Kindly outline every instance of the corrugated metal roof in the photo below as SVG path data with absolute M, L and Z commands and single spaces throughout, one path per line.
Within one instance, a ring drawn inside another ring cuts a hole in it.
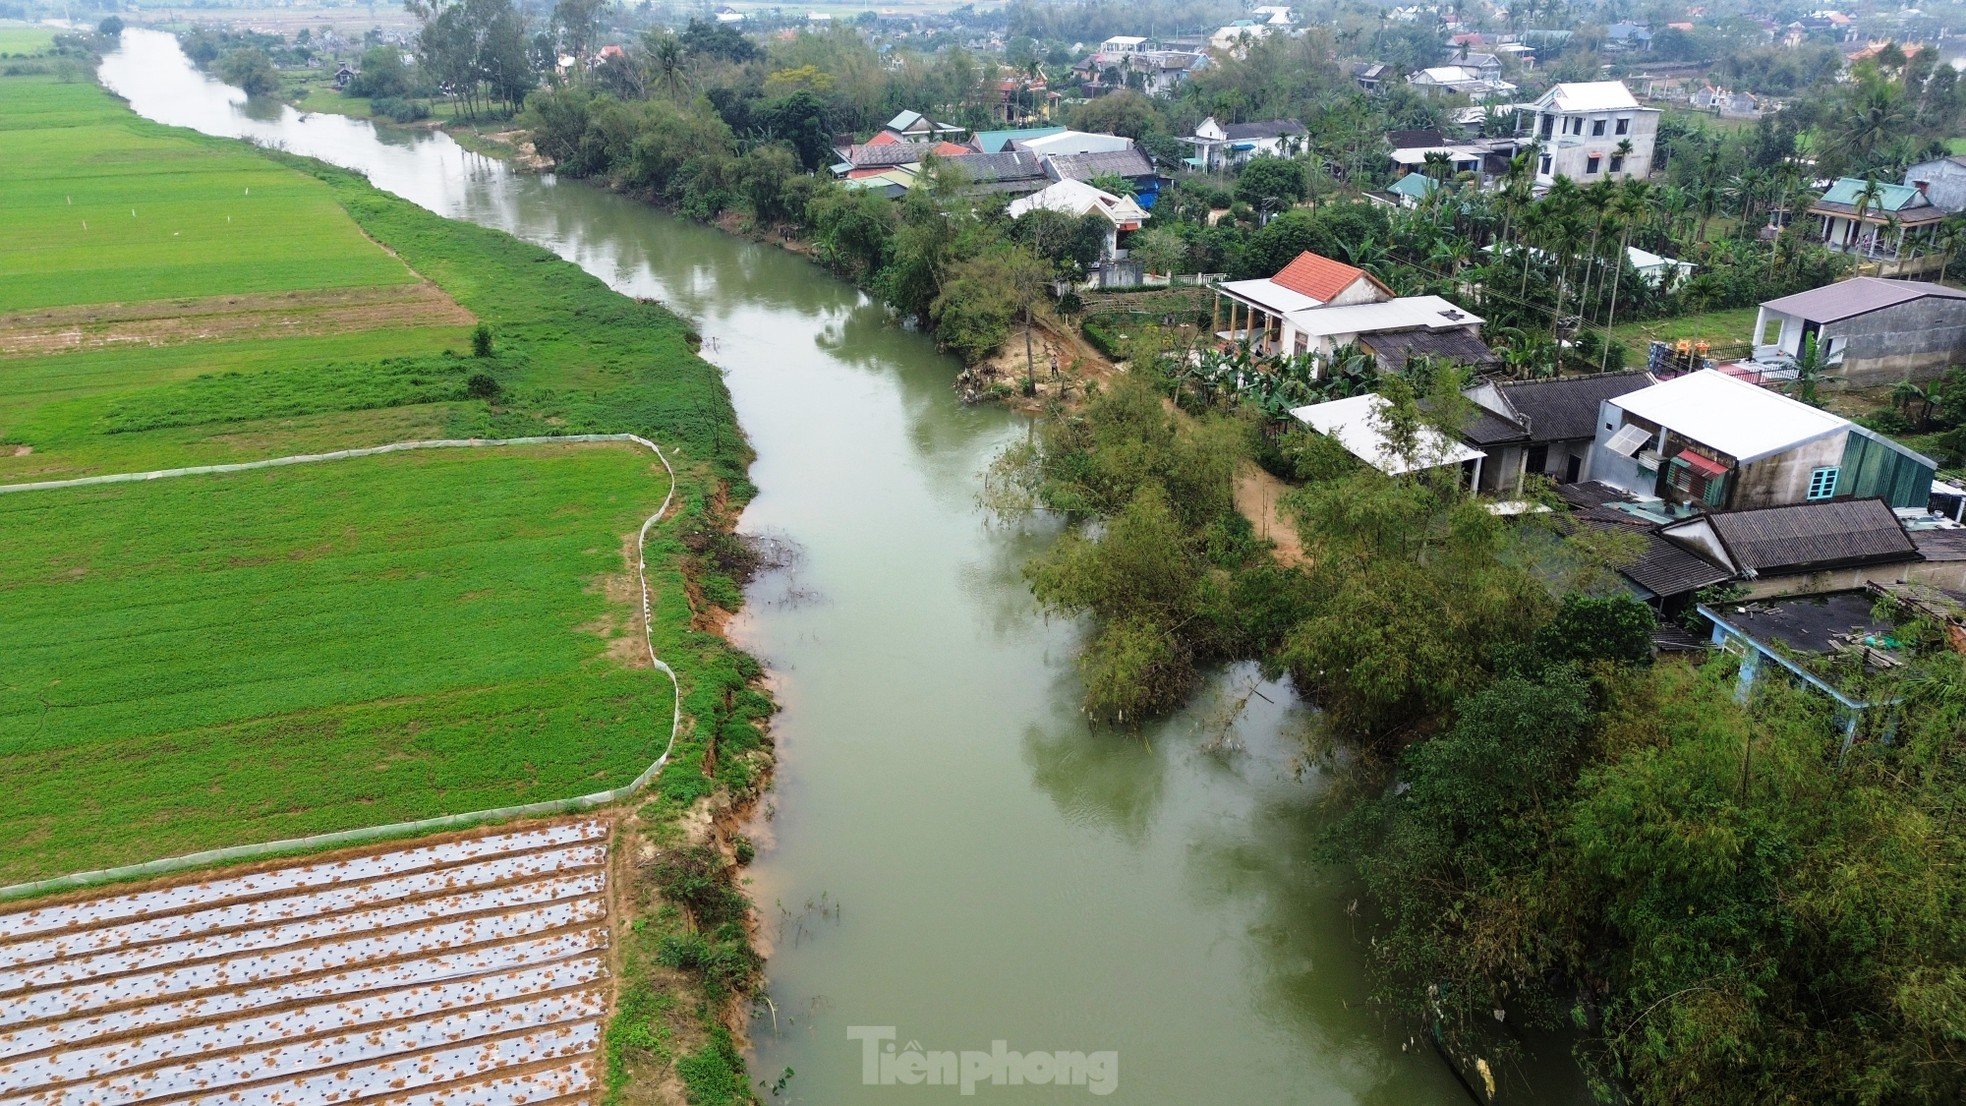
M 1379 423 L 1386 401 L 1375 392 L 1292 409 L 1291 416 L 1337 441 L 1355 456 L 1388 474 L 1395 475 L 1425 469 L 1458 464 L 1485 456 L 1482 452 L 1452 439 L 1436 430 L 1424 427 L 1415 435 L 1416 455 L 1412 460 L 1394 454 Z
M 1637 418 L 1664 427 L 1746 464 L 1849 426 L 1847 420 L 1709 368 L 1613 398 L 1610 402 Z
M 1819 323 L 1827 323 L 1930 296 L 1966 300 L 1966 292 L 1931 282 L 1859 276 L 1833 284 L 1765 302 L 1762 306 L 1768 310 Z
M 1500 382 L 1499 387 L 1511 406 L 1528 418 L 1532 442 L 1548 442 L 1594 438 L 1601 402 L 1627 395 L 1656 383 L 1655 379 L 1643 370 L 1528 381 Z
M 1743 511 L 1721 512 L 1706 516 L 1736 560 L 1745 568 L 1764 574 L 1856 564 L 1918 560 L 1918 549 L 1887 502 L 1879 499 L 1825 501 Z M 1681 523 L 1663 529 L 1668 536 Z
M 1244 141 L 1273 138 L 1307 133 L 1305 126 L 1293 117 L 1247 123 L 1222 125 L 1225 138 L 1230 141 Z
M 1087 180 L 1093 177 L 1111 174 L 1130 178 L 1154 175 L 1155 171 L 1147 156 L 1136 147 L 1124 150 L 1070 154 L 1055 154 L 1047 157 L 1052 173 L 1059 179 Z

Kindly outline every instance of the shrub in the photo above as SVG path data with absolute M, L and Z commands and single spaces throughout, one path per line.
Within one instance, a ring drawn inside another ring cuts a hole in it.
M 481 358 L 491 357 L 493 351 L 492 334 L 488 324 L 481 322 L 472 331 L 472 340 L 473 356 Z
M 498 398 L 502 392 L 502 387 L 489 373 L 479 372 L 471 375 L 466 382 L 466 393 L 472 398 L 490 401 Z
M 374 114 L 399 123 L 409 123 L 429 118 L 429 109 L 422 102 L 393 97 L 379 97 L 371 101 L 371 107 Z

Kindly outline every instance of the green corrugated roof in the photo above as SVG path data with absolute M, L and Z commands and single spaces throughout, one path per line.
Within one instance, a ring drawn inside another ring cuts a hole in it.
M 992 154 L 1001 152 L 1006 144 L 1014 140 L 1028 140 L 1064 132 L 1066 128 L 1059 126 L 1049 127 L 985 131 L 977 132 L 975 142 L 982 152 Z
M 1867 210 L 1876 211 L 1895 212 L 1914 202 L 1919 196 L 1918 190 L 1912 186 L 1880 181 L 1877 185 L 1877 194 L 1868 205 Z M 1822 198 L 1821 202 L 1847 204 L 1855 207 L 1859 195 L 1868 187 L 1863 179 L 1845 177 L 1839 179 Z
M 1439 182 L 1418 172 L 1411 172 L 1389 187 L 1390 192 L 1414 199 L 1422 199 L 1440 186 Z

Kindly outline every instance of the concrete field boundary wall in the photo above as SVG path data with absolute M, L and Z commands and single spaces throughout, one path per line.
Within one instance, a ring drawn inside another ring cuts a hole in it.
M 595 443 L 630 443 L 647 449 L 661 461 L 670 482 L 659 509 L 645 520 L 637 535 L 637 572 L 647 654 L 653 667 L 665 675 L 672 686 L 672 722 L 664 750 L 642 773 L 626 785 L 584 795 L 281 840 L 214 849 L 140 863 L 0 887 L 0 902 L 215 866 L 425 834 L 509 820 L 586 811 L 628 799 L 645 789 L 667 764 L 680 726 L 681 685 L 673 668 L 655 653 L 652 632 L 652 601 L 646 577 L 645 545 L 649 530 L 667 514 L 678 486 L 674 469 L 660 448 L 648 439 L 632 434 L 590 434 L 499 439 L 435 439 L 245 462 L 8 485 L 0 485 L 0 494 L 22 493 L 319 463 L 418 450 L 484 448 Z

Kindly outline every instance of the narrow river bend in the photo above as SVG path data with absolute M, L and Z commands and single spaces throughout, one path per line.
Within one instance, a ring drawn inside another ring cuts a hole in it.
M 758 581 L 732 634 L 770 667 L 783 711 L 775 723 L 780 759 L 752 887 L 775 945 L 769 967 L 773 1015 L 754 1022 L 758 1077 L 796 1069 L 783 1101 L 824 1104 L 955 1101 L 957 1088 L 864 1084 L 862 1027 L 894 1027 L 896 1043 L 928 1049 L 1117 1052 L 1117 1091 L 1100 1100 L 1085 1086 L 977 1086 L 978 1097 L 1005 1102 L 1456 1104 L 1469 1100 L 1432 1051 L 1371 1013 L 1345 878 L 1308 860 L 1322 780 L 1296 763 L 1305 711 L 1286 687 L 1262 683 L 1234 731 L 1233 751 L 1203 749 L 1225 707 L 1255 683 L 1249 671 L 1224 673 L 1191 711 L 1133 737 L 1089 731 L 1076 715 L 1071 626 L 1040 618 L 1020 581 L 1018 563 L 1045 535 L 991 525 L 978 506 L 981 470 L 1027 423 L 997 407 L 964 408 L 949 387 L 957 366 L 921 337 L 889 326 L 868 298 L 793 255 L 697 226 L 588 186 L 514 172 L 441 136 L 379 133 L 367 123 L 255 103 L 195 71 L 169 35 L 131 30 L 102 67 L 102 79 L 146 117 L 212 134 L 250 138 L 365 172 L 376 185 L 444 215 L 500 228 L 557 252 L 627 294 L 658 299 L 697 324 L 759 455 L 743 530 L 783 538 L 799 551 L 790 567 Z M 1571 1100 L 1570 1080 L 1539 1069 L 1543 1090 L 1514 1101 Z

